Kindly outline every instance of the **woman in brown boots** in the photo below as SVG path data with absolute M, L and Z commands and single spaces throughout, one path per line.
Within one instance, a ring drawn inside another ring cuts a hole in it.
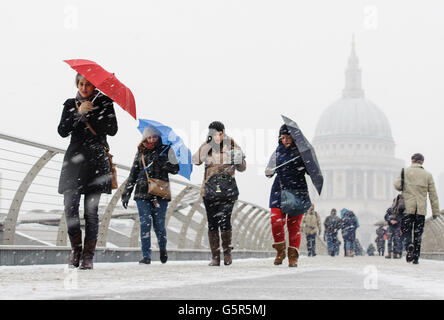
M 68 233 L 72 249 L 69 263 L 69 267 L 80 267 L 80 269 L 92 269 L 97 239 L 99 222 L 98 213 L 98 207 L 101 194 L 106 193 L 111 194 L 112 186 L 112 180 L 110 164 L 105 148 L 109 148 L 106 137 L 109 135 L 114 136 L 117 132 L 118 128 L 112 100 L 106 96 L 98 92 L 88 80 L 79 74 L 76 75 L 76 84 L 78 91 L 76 97 L 65 101 L 61 119 L 58 128 L 58 132 L 61 137 L 71 136 L 70 143 L 64 157 L 58 188 L 58 192 L 64 196 L 64 210 L 68 228 Z M 81 195 L 84 195 L 84 207 L 85 229 L 84 244 L 82 249 L 82 234 L 80 226 L 79 207 Z
M 232 262 L 231 252 L 232 248 L 232 235 L 231 216 L 235 202 L 239 194 L 234 176 L 236 170 L 242 172 L 246 170 L 245 156 L 239 146 L 235 143 L 233 139 L 225 135 L 225 126 L 220 122 L 216 121 L 209 124 L 209 132 L 206 141 L 193 156 L 192 160 L 195 165 L 200 165 L 205 162 L 205 170 L 204 179 L 202 184 L 201 193 L 207 214 L 208 224 L 208 235 L 212 258 L 209 266 L 220 266 L 220 239 L 222 239 L 222 244 L 224 259 L 224 265 L 230 265 Z
M 301 241 L 301 223 L 305 212 L 307 211 L 311 204 L 309 197 L 305 176 L 306 171 L 304 163 L 296 146 L 290 134 L 288 127 L 284 124 L 280 129 L 279 134 L 279 144 L 276 150 L 273 154 L 265 171 L 265 175 L 270 178 L 276 175 L 271 191 L 270 200 L 272 232 L 274 240 L 273 248 L 278 252 L 274 261 L 274 265 L 281 265 L 286 256 L 286 250 L 288 255 L 289 267 L 297 267 L 299 255 L 299 249 Z M 284 192 L 290 193 L 294 195 L 294 199 L 298 200 L 300 207 L 299 212 L 293 213 L 287 212 L 282 208 L 281 197 Z M 285 227 L 286 222 L 289 236 L 289 245 L 286 249 L 285 232 Z

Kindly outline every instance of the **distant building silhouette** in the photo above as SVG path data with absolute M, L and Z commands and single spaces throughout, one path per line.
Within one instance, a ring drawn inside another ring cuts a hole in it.
M 353 211 L 358 216 L 360 227 L 357 231 L 357 235 L 366 247 L 371 243 L 374 231 L 374 223 L 382 218 L 396 193 L 393 186 L 394 181 L 404 165 L 404 161 L 395 158 L 395 144 L 388 119 L 382 111 L 372 102 L 365 97 L 361 82 L 361 72 L 353 38 L 351 52 L 345 74 L 345 86 L 341 98 L 329 106 L 323 113 L 318 121 L 313 142 L 324 177 L 324 185 L 320 199 L 314 189 L 311 193 L 317 209 L 324 219 L 329 213 L 331 208 L 338 208 L 338 213 L 343 206 Z

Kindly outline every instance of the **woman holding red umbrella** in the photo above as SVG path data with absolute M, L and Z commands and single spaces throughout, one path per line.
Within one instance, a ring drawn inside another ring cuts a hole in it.
M 68 228 L 68 233 L 72 249 L 69 263 L 70 267 L 76 267 L 80 265 L 80 269 L 92 269 L 97 239 L 99 222 L 98 215 L 98 208 L 100 197 L 102 193 L 110 194 L 112 189 L 112 181 L 110 164 L 107 154 L 109 147 L 107 140 L 107 135 L 113 136 L 117 133 L 118 127 L 112 100 L 98 91 L 86 78 L 77 73 L 76 84 L 78 91 L 76 97 L 65 101 L 60 122 L 58 128 L 58 132 L 61 137 L 71 136 L 70 144 L 65 154 L 58 187 L 58 192 L 64 195 L 65 214 Z M 80 227 L 79 208 L 81 195 L 84 195 L 84 207 L 85 229 L 84 243 L 82 251 L 82 232 Z

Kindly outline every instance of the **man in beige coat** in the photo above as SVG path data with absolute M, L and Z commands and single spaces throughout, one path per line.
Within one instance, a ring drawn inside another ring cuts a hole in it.
M 315 247 L 316 249 L 316 236 L 321 234 L 321 220 L 319 215 L 314 209 L 314 204 L 312 204 L 307 212 L 304 216 L 301 226 L 301 231 L 306 234 L 307 246 L 308 256 L 316 256 Z
M 434 181 L 432 175 L 423 168 L 424 159 L 423 155 L 416 153 L 411 157 L 412 165 L 404 170 L 404 185 L 402 185 L 401 173 L 394 184 L 395 189 L 402 192 L 405 202 L 405 207 L 404 216 L 401 222 L 401 228 L 407 252 L 406 261 L 418 264 L 420 253 L 422 233 L 424 229 L 425 219 L 427 212 L 427 193 L 429 196 L 434 220 L 439 216 L 439 203 Z M 413 233 L 413 243 L 412 240 L 412 231 Z

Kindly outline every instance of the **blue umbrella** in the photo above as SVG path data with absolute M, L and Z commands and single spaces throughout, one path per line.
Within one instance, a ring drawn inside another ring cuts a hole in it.
M 174 133 L 174 131 L 169 127 L 159 122 L 152 120 L 143 119 L 139 119 L 139 124 L 138 129 L 142 134 L 144 130 L 147 126 L 153 127 L 158 130 L 161 134 L 162 143 L 165 145 L 170 145 L 174 152 L 178 161 L 179 167 L 179 174 L 186 178 L 190 180 L 192 169 L 191 152 L 185 145 L 182 139 Z

